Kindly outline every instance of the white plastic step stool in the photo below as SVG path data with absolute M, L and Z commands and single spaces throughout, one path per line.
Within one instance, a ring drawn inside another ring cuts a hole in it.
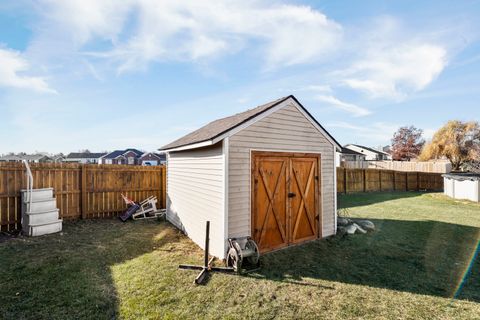
M 21 190 L 22 200 L 22 227 L 23 233 L 29 236 L 39 236 L 59 232 L 62 230 L 62 221 L 59 217 L 59 211 L 56 205 L 56 200 L 53 194 L 53 188 L 44 188 L 42 189 L 31 189 L 31 201 L 29 198 L 29 194 L 28 190 Z

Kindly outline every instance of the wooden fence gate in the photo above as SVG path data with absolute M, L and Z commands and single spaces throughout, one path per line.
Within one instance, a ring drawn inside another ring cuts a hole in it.
M 144 166 L 77 164 L 57 163 L 59 164 L 30 164 L 34 180 L 33 187 L 38 188 L 53 187 L 58 207 L 60 211 L 60 218 L 65 219 L 114 217 L 121 213 L 125 210 L 125 205 L 121 197 L 122 193 L 136 201 L 140 201 L 152 195 L 157 197 L 159 207 L 166 208 L 165 166 Z M 20 163 L 0 163 L 0 231 L 8 231 L 20 228 L 21 214 L 21 201 L 20 190 L 26 188 L 25 166 Z

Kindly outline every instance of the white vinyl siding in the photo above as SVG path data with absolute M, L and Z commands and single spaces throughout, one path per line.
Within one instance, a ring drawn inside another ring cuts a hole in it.
M 228 237 L 235 237 L 251 235 L 250 181 L 251 173 L 250 162 L 251 150 L 262 150 L 284 152 L 304 152 L 321 154 L 321 186 L 322 218 L 322 236 L 326 237 L 335 233 L 335 200 L 336 194 L 334 176 L 335 178 L 335 161 L 334 146 L 299 110 L 292 102 L 283 108 L 262 119 L 233 135 L 229 139 L 228 184 L 229 188 L 228 209 Z
M 167 219 L 188 235 L 197 244 L 204 249 L 206 220 L 210 220 L 210 254 L 220 258 L 224 258 L 225 243 L 224 228 L 224 160 L 222 149 L 222 142 L 213 146 L 191 150 L 169 153 L 167 165 Z

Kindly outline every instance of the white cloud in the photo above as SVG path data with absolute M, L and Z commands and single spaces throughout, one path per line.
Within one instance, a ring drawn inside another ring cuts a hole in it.
M 319 11 L 307 6 L 291 5 L 267 5 L 260 1 L 186 1 L 166 0 L 162 1 L 146 0 L 107 1 L 85 0 L 45 0 L 42 12 L 44 18 L 42 36 L 45 41 L 72 39 L 77 49 L 81 49 L 94 39 L 104 40 L 110 43 L 109 48 L 100 50 L 87 50 L 90 54 L 116 60 L 119 72 L 141 69 L 145 68 L 150 62 L 167 60 L 194 61 L 213 58 L 225 54 L 237 52 L 246 48 L 249 42 L 257 44 L 260 49 L 253 52 L 263 58 L 265 66 L 270 69 L 278 67 L 319 61 L 335 48 L 341 40 L 343 28 Z
M 240 104 L 244 104 L 248 102 L 250 100 L 249 98 L 245 96 L 242 96 L 238 98 L 237 97 L 236 102 Z
M 38 29 L 44 37 L 52 37 L 63 40 L 71 40 L 76 46 L 81 46 L 96 37 L 106 40 L 115 41 L 119 35 L 125 22 L 128 17 L 129 10 L 133 9 L 134 1 L 128 0 L 117 1 L 115 0 L 70 0 L 66 1 L 60 0 L 42 0 L 39 9 L 43 17 L 43 20 Z
M 255 27 L 256 30 L 262 30 L 261 36 L 267 38 L 270 44 L 267 48 L 267 53 L 268 63 L 272 65 L 290 65 L 318 61 L 322 56 L 331 52 L 339 46 L 342 34 L 342 29 L 340 25 L 327 18 L 324 14 L 309 7 L 303 6 L 284 5 L 284 6 L 270 8 L 266 11 L 267 15 L 265 20 L 260 17 Z M 249 15 L 248 9 L 244 14 Z M 260 11 L 259 16 L 264 15 Z
M 345 111 L 357 117 L 365 116 L 371 113 L 370 111 L 364 108 L 358 106 L 354 104 L 345 102 L 340 100 L 332 95 L 318 95 L 314 98 L 319 101 L 324 102 L 334 107 Z
M 50 70 L 60 70 L 82 68 L 82 72 L 104 80 L 113 66 L 117 74 L 148 69 L 149 64 L 168 61 L 193 62 L 200 66 L 207 66 L 212 59 L 234 54 L 243 54 L 237 59 L 248 60 L 252 58 L 263 61 L 264 70 L 273 70 L 282 67 L 309 63 L 311 71 L 300 71 L 306 85 L 301 89 L 322 95 L 320 99 L 357 116 L 367 115 L 370 111 L 355 104 L 342 101 L 332 92 L 341 86 L 366 93 L 373 98 L 389 98 L 399 100 L 428 86 L 447 66 L 447 47 L 438 39 L 433 39 L 426 33 L 413 33 L 393 18 L 385 17 L 371 24 L 356 27 L 351 25 L 341 26 L 318 10 L 305 5 L 269 3 L 258 0 L 243 1 L 149 0 L 69 0 L 42 0 L 41 5 L 37 6 L 42 20 L 35 24 L 34 36 L 28 51 L 36 63 L 48 66 Z M 322 85 L 309 85 L 321 80 Z
M 40 77 L 30 76 L 25 74 L 29 69 L 29 65 L 27 61 L 19 52 L 12 50 L 0 48 L 0 86 L 27 89 L 38 92 L 49 93 L 55 93 L 55 90 L 51 89 L 44 78 Z
M 345 85 L 355 90 L 366 93 L 372 98 L 385 98 L 401 100 L 411 94 L 424 89 L 437 78 L 447 65 L 448 61 L 447 47 L 451 44 L 450 36 L 440 32 L 413 29 L 393 17 L 383 16 L 375 19 L 371 22 L 356 29 L 350 29 L 346 31 L 350 37 L 347 39 L 352 58 L 346 61 L 347 67 L 333 73 L 337 78 L 337 83 Z
M 345 129 L 349 131 L 354 131 L 349 136 L 354 136 L 359 138 L 365 141 L 369 141 L 375 143 L 385 143 L 390 141 L 394 133 L 399 126 L 391 123 L 377 122 L 366 125 L 355 125 L 345 122 L 334 122 L 326 124 L 326 127 L 332 128 L 336 128 Z M 348 143 L 354 143 L 359 141 L 353 141 Z
M 353 64 L 351 68 L 347 71 L 348 76 L 343 82 L 352 88 L 364 91 L 374 98 L 381 97 L 387 97 L 400 98 L 406 94 L 424 89 L 428 85 L 442 72 L 447 63 L 447 54 L 445 49 L 441 46 L 425 43 L 403 43 L 385 47 L 373 48 L 367 53 L 365 57 Z
M 97 80 L 103 82 L 104 80 L 102 76 L 101 76 L 97 70 L 88 60 L 84 59 L 83 58 L 82 62 L 86 67 L 88 71 L 92 76 L 93 77 Z
M 323 93 L 331 93 L 332 91 L 332 89 L 330 85 L 309 85 L 296 90 L 301 91 L 309 91 Z

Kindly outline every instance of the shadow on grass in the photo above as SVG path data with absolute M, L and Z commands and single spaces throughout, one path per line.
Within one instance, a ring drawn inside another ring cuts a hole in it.
M 428 192 L 416 192 L 412 191 L 404 192 L 399 191 L 397 192 L 378 192 L 364 193 L 340 194 L 337 195 L 338 205 L 338 209 L 347 208 L 351 208 L 361 206 L 365 206 L 399 199 L 412 198 L 420 196 Z
M 152 221 L 146 222 L 122 223 L 117 220 L 89 220 L 64 223 L 63 233 L 34 238 L 20 237 L 4 243 L 0 248 L 0 300 L 2 301 L 0 309 L 0 318 L 64 319 L 68 318 L 111 319 L 117 317 L 119 303 L 114 281 L 110 269 L 114 265 L 127 261 L 149 252 L 171 241 L 169 234 L 164 234 L 158 223 Z
M 477 256 L 460 291 L 456 291 L 471 260 L 480 236 L 480 229 L 466 226 L 433 221 L 372 220 L 377 225 L 377 232 L 365 235 L 358 235 L 317 241 L 268 254 L 263 257 L 263 269 L 252 276 L 281 282 L 308 281 L 304 278 L 320 279 L 435 296 L 452 298 L 456 293 L 456 298 L 480 302 L 480 257 Z

